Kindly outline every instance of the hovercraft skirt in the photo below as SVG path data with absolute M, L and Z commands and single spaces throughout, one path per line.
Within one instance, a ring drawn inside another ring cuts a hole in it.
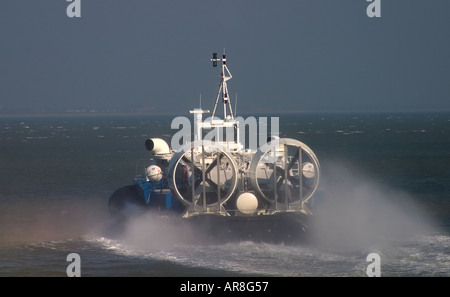
M 192 228 L 205 239 L 214 243 L 221 243 L 237 241 L 246 241 L 290 244 L 303 242 L 306 240 L 307 224 L 307 216 L 299 212 L 282 212 L 269 215 L 245 216 L 225 216 L 214 214 L 208 214 L 196 215 L 185 219 Z

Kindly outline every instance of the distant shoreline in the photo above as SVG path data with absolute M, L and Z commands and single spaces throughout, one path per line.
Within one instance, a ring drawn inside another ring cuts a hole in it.
M 66 113 L 45 113 L 23 114 L 0 114 L 0 118 L 38 118 L 61 117 L 93 117 L 116 116 L 190 116 L 189 112 L 162 112 L 158 113 L 146 112 L 148 113 L 140 112 L 87 112 L 83 113 L 79 112 L 74 112 L 72 113 L 68 112 Z M 422 111 L 424 110 L 417 111 L 411 110 L 413 111 L 288 111 L 266 112 L 244 112 L 234 116 L 271 116 L 294 115 L 335 114 L 348 114 L 352 115 L 363 114 L 441 114 L 450 113 L 450 110 L 430 110 Z

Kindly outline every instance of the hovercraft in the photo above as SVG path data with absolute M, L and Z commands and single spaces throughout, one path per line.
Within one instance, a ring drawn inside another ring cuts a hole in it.
M 194 129 L 183 135 L 178 132 L 172 137 L 171 146 L 163 138 L 150 138 L 145 141 L 145 147 L 151 153 L 147 163 L 142 166 L 142 173 L 135 176 L 133 184 L 122 187 L 113 192 L 109 200 L 109 209 L 112 215 L 124 218 L 151 211 L 151 215 L 175 218 L 182 224 L 194 226 L 196 232 L 210 239 L 222 241 L 247 240 L 262 242 L 299 242 L 307 238 L 308 222 L 312 215 L 311 206 L 319 183 L 320 171 L 319 162 L 314 152 L 305 144 L 299 140 L 288 138 L 279 138 L 273 131 L 271 136 L 262 141 L 260 136 L 258 146 L 254 149 L 245 144 L 245 125 L 255 123 L 235 116 L 230 102 L 227 82 L 232 76 L 227 66 L 225 53 L 220 59 L 215 52 L 211 60 L 215 68 L 221 63 L 221 69 L 219 89 L 211 117 L 203 119 L 203 115 L 210 112 L 199 107 L 189 112 L 194 115 Z M 223 119 L 215 116 L 220 98 L 223 105 Z

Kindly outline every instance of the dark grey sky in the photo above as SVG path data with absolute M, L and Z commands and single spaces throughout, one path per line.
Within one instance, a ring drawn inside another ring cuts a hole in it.
M 229 86 L 232 99 L 238 94 L 238 112 L 267 111 L 373 111 L 450 110 L 450 0 L 381 0 L 381 18 L 370 18 L 365 14 L 369 3 L 364 0 L 244 0 L 215 1 L 211 0 L 81 0 L 81 18 L 69 18 L 66 14 L 66 0 L 1 0 L 0 6 L 0 112 L 23 110 L 54 112 L 70 109 L 122 110 L 132 108 L 153 109 L 157 112 L 171 112 L 184 113 L 197 105 L 201 93 L 203 106 L 212 109 L 217 89 L 219 69 L 212 67 L 209 60 L 214 51 L 221 54 L 225 48 L 232 77 Z

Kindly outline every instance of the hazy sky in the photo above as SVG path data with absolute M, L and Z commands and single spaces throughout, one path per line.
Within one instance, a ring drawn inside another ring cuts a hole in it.
M 183 113 L 198 106 L 201 93 L 203 107 L 212 109 L 219 81 L 219 68 L 213 68 L 209 60 L 214 52 L 222 53 L 225 49 L 233 78 L 229 84 L 231 98 L 238 96 L 238 112 L 266 111 L 373 111 L 450 110 L 450 0 L 381 0 L 381 18 L 369 18 L 365 10 L 370 3 L 365 0 L 216 0 L 81 0 L 81 18 L 69 18 L 65 10 L 70 3 L 65 0 L 1 0 L 0 6 L 0 112 L 21 109 L 56 111 L 68 109 L 115 109 L 140 108 L 162 112 Z

